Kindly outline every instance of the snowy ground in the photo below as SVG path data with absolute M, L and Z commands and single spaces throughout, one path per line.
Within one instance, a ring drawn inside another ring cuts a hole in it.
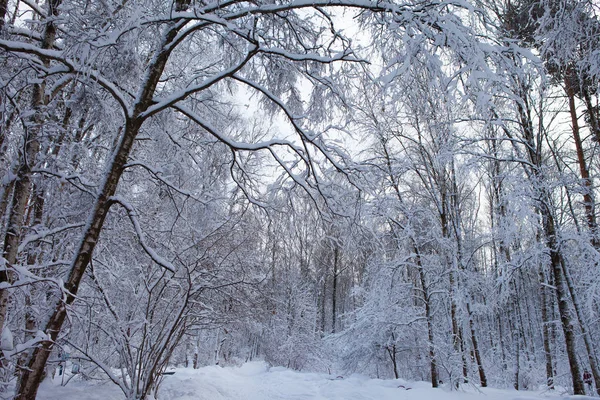
M 353 376 L 342 379 L 323 374 L 301 373 L 277 367 L 268 368 L 266 364 L 256 362 L 243 365 L 238 368 L 205 367 L 197 370 L 189 369 L 177 369 L 175 375 L 166 376 L 159 395 L 159 400 L 349 400 L 532 400 L 595 399 L 591 397 L 560 395 L 559 393 L 521 392 L 510 390 L 468 388 L 460 391 L 449 391 L 445 389 L 433 389 L 425 382 L 408 383 L 403 381 L 370 379 L 359 376 Z M 43 383 L 38 396 L 38 400 L 121 400 L 124 396 L 113 384 L 93 385 L 82 382 L 72 381 L 63 387 L 58 379 L 53 382 L 47 381 Z M 410 387 L 408 391 L 399 385 Z

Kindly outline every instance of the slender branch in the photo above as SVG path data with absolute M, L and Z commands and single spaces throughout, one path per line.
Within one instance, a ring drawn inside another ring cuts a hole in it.
M 145 236 L 138 221 L 136 212 L 132 205 L 122 198 L 118 196 L 113 196 L 109 199 L 111 203 L 117 203 L 125 209 L 137 235 L 139 242 L 146 253 L 155 263 L 169 271 L 175 274 L 176 270 L 172 263 L 162 257 L 151 247 L 146 243 Z

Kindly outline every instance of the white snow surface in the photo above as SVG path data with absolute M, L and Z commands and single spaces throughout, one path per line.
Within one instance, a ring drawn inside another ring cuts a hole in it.
M 457 391 L 451 391 L 446 388 L 432 389 L 428 382 L 408 382 L 401 380 L 388 380 L 372 379 L 358 375 L 343 378 L 325 374 L 296 372 L 280 367 L 270 367 L 264 362 L 251 362 L 238 367 L 227 367 L 211 366 L 198 369 L 184 368 L 177 369 L 174 375 L 166 376 L 158 395 L 158 400 L 362 400 L 562 400 L 569 399 L 576 400 L 594 399 L 586 396 L 571 396 L 557 392 L 501 390 L 501 389 L 468 387 Z M 42 400 L 121 400 L 125 397 L 114 384 L 99 384 L 72 380 L 65 386 L 61 386 L 59 379 L 45 381 L 41 386 L 37 399 Z

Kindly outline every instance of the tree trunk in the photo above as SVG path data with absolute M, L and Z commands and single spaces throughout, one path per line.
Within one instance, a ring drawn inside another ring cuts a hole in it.
M 515 356 L 514 377 L 513 386 L 515 390 L 519 390 L 520 388 L 519 379 L 520 381 L 520 348 L 519 337 L 520 336 L 516 335 L 514 342 L 515 352 Z
M 583 95 L 587 110 L 589 119 L 589 126 L 591 131 L 594 136 L 595 140 L 600 144 L 600 125 L 598 119 L 597 108 L 593 104 L 591 96 L 587 88 L 583 87 Z
M 37 320 L 32 306 L 31 299 L 36 290 L 35 285 L 30 285 L 25 294 L 25 334 L 24 336 L 25 342 L 33 338 L 35 333 L 37 332 Z M 40 193 L 41 189 L 38 185 L 34 184 L 33 194 L 33 204 L 31 208 L 33 209 L 33 219 L 30 225 L 33 226 L 41 226 L 44 213 L 44 198 L 43 193 Z M 36 251 L 38 246 L 33 246 L 35 247 L 28 252 L 27 261 L 27 266 L 34 266 L 38 259 L 38 254 Z M 17 372 L 20 377 L 20 372 L 22 371 L 27 359 L 27 352 L 23 352 L 19 358 L 17 363 L 18 365 Z
M 522 86 L 520 96 L 523 102 L 516 102 L 516 104 L 529 158 L 532 168 L 528 174 L 533 186 L 539 193 L 537 209 L 542 219 L 543 236 L 550 256 L 550 266 L 555 285 L 559 312 L 572 378 L 574 394 L 586 394 L 582 380 L 581 372 L 577 357 L 573 320 L 568 302 L 568 292 L 563 274 L 561 261 L 562 257 L 558 241 L 555 223 L 550 206 L 552 198 L 543 185 L 544 177 L 541 171 L 542 164 L 541 157 L 541 145 L 537 144 L 534 138 L 534 131 L 530 108 L 527 95 L 527 89 Z
M 464 383 L 468 382 L 467 367 L 466 358 L 464 352 L 464 345 L 463 341 L 462 330 L 459 325 L 458 321 L 456 301 L 454 297 L 454 290 L 455 282 L 454 273 L 452 270 L 449 275 L 450 279 L 451 315 L 451 320 L 453 341 L 453 345 L 455 352 L 461 356 L 462 374 L 462 382 Z M 457 385 L 461 382 L 457 381 Z
M 466 308 L 467 306 L 467 311 L 469 318 L 469 325 L 471 333 L 471 337 L 475 359 L 477 364 L 479 377 L 480 379 L 480 383 L 482 387 L 487 387 L 487 380 L 483 366 L 480 353 L 478 344 L 474 325 L 473 316 L 470 307 L 470 305 L 467 301 Z
M 454 262 L 448 261 L 449 269 L 450 267 L 449 280 L 450 312 L 451 320 L 453 345 L 455 352 L 461 356 L 463 383 L 468 381 L 467 375 L 466 360 L 464 352 L 464 346 L 462 334 L 458 321 L 457 310 L 457 305 L 455 295 L 455 289 L 456 283 L 454 267 Z M 447 207 L 447 198 L 445 189 L 442 186 L 441 195 L 441 202 L 442 208 L 440 216 L 440 220 L 442 228 L 442 238 L 449 238 L 449 233 Z M 457 381 L 457 385 L 461 382 Z
M 600 394 L 600 373 L 595 352 L 594 345 L 589 333 L 587 327 L 578 299 L 577 294 L 571 280 L 566 266 L 564 260 L 562 260 L 562 270 L 564 274 L 566 282 L 576 314 L 576 315 L 584 342 L 592 375 L 596 388 L 597 394 Z
M 338 284 L 339 264 L 338 266 L 339 260 L 339 249 L 337 245 L 338 244 L 334 244 L 334 263 L 333 268 L 332 299 L 332 328 L 331 333 L 336 333 L 337 309 L 337 294 Z
M 598 248 L 600 244 L 597 237 L 597 223 L 595 215 L 595 202 L 593 196 L 592 184 L 589 173 L 586 161 L 578 122 L 574 91 L 570 83 L 572 80 L 567 77 L 565 83 L 568 100 L 572 126 L 572 131 L 576 149 L 577 156 L 583 187 L 583 202 L 586 218 L 587 225 L 590 231 L 591 237 L 591 242 L 594 247 Z
M 549 305 L 548 302 L 548 297 L 546 293 L 547 289 L 547 285 L 545 283 L 544 274 L 540 271 L 539 275 L 541 287 L 540 289 L 541 307 L 543 344 L 545 359 L 547 383 L 548 388 L 554 389 L 554 380 L 552 356 L 550 342 L 550 337 L 549 324 L 554 323 L 549 319 L 548 310 Z
M 437 362 L 435 354 L 435 347 L 432 316 L 431 306 L 430 301 L 429 288 L 426 282 L 426 279 L 421 260 L 419 251 L 413 242 L 413 248 L 416 255 L 416 262 L 419 274 L 421 284 L 422 294 L 425 311 L 425 315 L 428 333 L 428 348 L 430 365 L 431 383 L 433 388 L 437 388 L 439 385 L 439 380 L 437 370 Z
M 6 233 L 5 229 L 7 221 L 5 217 L 6 217 L 6 213 L 8 209 L 8 205 L 11 199 L 11 195 L 13 191 L 15 179 L 11 179 L 11 180 L 2 185 L 0 196 L 0 237 L 5 237 Z
M 399 379 L 399 375 L 397 365 L 397 357 L 396 359 L 397 353 L 396 344 L 394 343 L 386 347 L 386 350 L 389 356 L 392 363 L 394 375 L 395 379 Z M 395 341 L 395 336 L 392 332 L 392 340 Z
M 167 26 L 161 46 L 149 67 L 139 96 L 136 100 L 132 116 L 126 116 L 125 128 L 121 138 L 107 166 L 105 178 L 89 217 L 80 245 L 74 257 L 69 275 L 64 285 L 66 292 L 64 301 L 59 301 L 48 321 L 44 330 L 48 335 L 48 339 L 33 351 L 22 377 L 15 400 L 34 400 L 43 375 L 45 365 L 66 317 L 68 307 L 75 299 L 81 280 L 90 261 L 105 220 L 112 202 L 110 197 L 115 194 L 119 181 L 138 132 L 144 120 L 138 116 L 151 105 L 153 94 L 158 83 L 172 49 L 169 45 L 175 38 L 179 30 L 185 25 L 181 22 L 175 22 Z
M 415 261 L 419 274 L 422 292 L 422 297 L 424 305 L 428 334 L 428 347 L 431 381 L 433 389 L 439 387 L 439 380 L 437 368 L 437 361 L 435 351 L 435 345 L 433 325 L 433 314 L 431 308 L 429 287 L 426 281 L 426 277 L 421 260 L 420 252 L 414 239 L 411 237 L 413 249 L 415 253 Z M 399 203 L 402 204 L 403 200 L 396 177 L 392 168 L 391 159 L 385 140 L 382 140 L 381 143 L 386 162 L 388 176 L 392 184 L 393 189 Z
M 324 336 L 326 332 L 326 302 L 327 280 L 327 276 L 326 272 L 323 276 L 323 282 L 320 289 L 321 293 L 319 297 L 320 319 L 320 331 L 322 336 Z
M 543 224 L 546 244 L 550 253 L 551 266 L 556 289 L 556 295 L 558 303 L 559 314 L 565 340 L 566 349 L 572 377 L 573 389 L 575 395 L 585 395 L 585 390 L 581 375 L 581 371 L 577 357 L 573 317 L 568 302 L 569 295 L 562 268 L 562 256 L 560 251 L 553 218 L 548 209 L 548 205 L 544 202 L 540 208 L 543 218 Z
M 6 261 L 6 267 L 0 273 L 0 283 L 11 283 L 13 278 L 8 270 L 17 262 L 18 246 L 26 212 L 26 206 L 29 199 L 31 188 L 31 167 L 30 162 L 34 162 L 38 153 L 40 144 L 34 134 L 31 140 L 26 139 L 25 148 L 26 155 L 23 156 L 21 164 L 17 172 L 17 178 L 15 182 L 12 203 L 9 212 L 8 224 L 4 240 L 3 249 L 3 256 Z M 9 297 L 9 290 L 0 290 L 0 331 L 2 330 L 6 319 L 8 309 Z M 40 94 L 42 89 L 37 85 L 38 90 L 34 90 L 34 96 Z
M 22 228 L 25 221 L 26 207 L 30 197 L 32 181 L 32 169 L 35 164 L 40 148 L 39 131 L 44 122 L 39 109 L 45 102 L 45 86 L 42 82 L 33 86 L 31 105 L 35 112 L 30 126 L 27 130 L 24 137 L 24 152 L 20 158 L 16 173 L 16 179 L 14 185 L 12 202 L 8 214 L 8 224 L 3 243 L 3 255 L 7 265 L 0 273 L 0 283 L 10 283 L 12 279 L 9 268 L 17 262 L 18 249 Z M 50 20 L 46 22 L 41 47 L 43 49 L 50 49 L 54 44 L 57 29 L 51 19 L 58 15 L 58 10 L 61 0 L 49 0 L 48 5 L 48 13 Z M 2 332 L 7 315 L 9 299 L 9 290 L 0 290 L 0 332 Z M 3 20 L 6 11 L 6 3 L 1 4 L 5 0 L 0 0 L 0 24 Z M 45 65 L 49 66 L 48 60 L 43 60 Z
M 505 348 L 504 333 L 502 319 L 498 314 L 497 319 L 498 329 L 501 354 L 502 364 L 502 368 L 505 372 L 507 370 L 507 366 Z
M 8 0 L 0 0 L 0 35 L 3 31 L 5 22 L 4 21 L 6 16 L 8 3 Z

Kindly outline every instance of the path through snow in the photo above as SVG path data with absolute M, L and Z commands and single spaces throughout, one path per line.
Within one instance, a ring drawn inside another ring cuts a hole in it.
M 301 373 L 278 367 L 268 368 L 265 363 L 255 362 L 246 364 L 238 368 L 205 367 L 197 370 L 189 369 L 177 369 L 175 375 L 166 376 L 159 395 L 159 400 L 534 400 L 595 399 L 591 397 L 579 396 L 566 396 L 554 393 L 528 392 L 509 390 L 471 388 L 465 391 L 450 391 L 443 389 L 432 389 L 428 383 L 424 382 L 407 383 L 402 381 L 370 379 L 359 376 L 352 376 L 345 379 L 336 379 L 326 374 Z M 79 382 L 71 382 L 65 388 L 54 382 L 45 382 L 40 389 L 38 400 L 120 400 L 124 397 L 114 385 L 106 384 L 100 386 Z M 399 389 L 399 385 L 411 386 L 411 390 Z

